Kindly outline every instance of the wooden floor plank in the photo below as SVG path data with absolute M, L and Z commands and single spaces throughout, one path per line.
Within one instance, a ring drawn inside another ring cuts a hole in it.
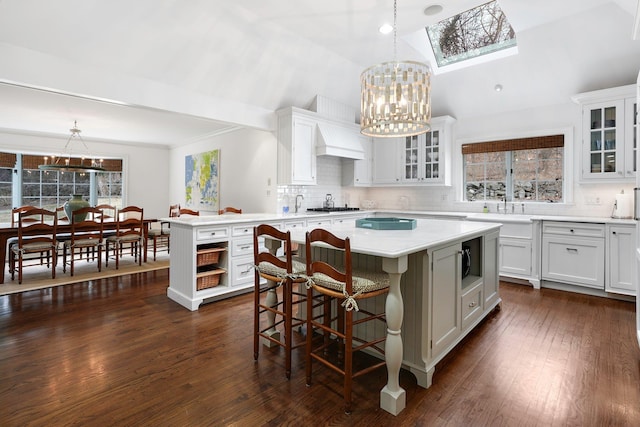
M 252 295 L 245 295 L 205 305 L 192 313 L 167 298 L 168 274 L 164 270 L 0 297 L 0 419 L 3 426 L 99 425 L 156 426 L 229 425 L 312 425 L 521 426 L 640 426 L 640 354 L 635 337 L 633 303 L 505 283 L 501 284 L 502 309 L 494 313 L 437 366 L 433 387 L 425 391 L 408 371 L 401 370 L 400 382 L 407 392 L 407 407 L 397 418 L 379 409 L 379 391 L 387 380 L 384 370 L 361 377 L 354 384 L 354 412 L 348 416 L 342 412 L 341 378 L 326 369 L 314 366 L 314 385 L 306 387 L 302 352 L 294 352 L 291 380 L 285 379 L 282 349 L 262 347 L 258 362 L 253 362 L 252 335 Z

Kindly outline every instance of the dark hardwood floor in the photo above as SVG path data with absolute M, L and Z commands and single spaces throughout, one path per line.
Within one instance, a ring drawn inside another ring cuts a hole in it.
M 355 381 L 353 414 L 344 415 L 340 378 L 323 367 L 314 366 L 314 386 L 305 387 L 302 353 L 295 353 L 291 380 L 286 381 L 280 349 L 262 349 L 258 363 L 252 359 L 252 296 L 246 295 L 204 305 L 194 313 L 167 299 L 168 274 L 165 270 L 0 297 L 0 424 L 4 426 L 114 425 L 135 426 L 279 425 L 434 426 L 640 426 L 640 354 L 634 332 L 635 309 L 633 303 L 502 283 L 502 310 L 493 313 L 484 323 L 438 366 L 431 389 L 420 389 L 411 373 L 401 371 L 401 384 L 407 392 L 407 407 L 397 418 L 379 409 L 379 391 L 387 380 L 384 369 Z

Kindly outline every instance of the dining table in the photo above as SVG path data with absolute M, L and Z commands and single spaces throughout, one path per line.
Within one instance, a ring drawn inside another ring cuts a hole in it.
M 0 274 L 0 284 L 4 284 L 4 277 L 7 270 L 7 250 L 8 242 L 10 239 L 18 237 L 18 225 L 14 226 L 10 223 L 0 223 L 0 262 L 2 265 L 2 274 Z M 144 236 L 143 243 L 143 261 L 147 263 L 147 249 L 148 231 L 151 223 L 157 222 L 157 219 L 145 219 L 143 221 L 143 232 Z M 70 234 L 72 228 L 71 223 L 67 220 L 59 220 L 57 227 L 57 234 Z M 105 231 L 109 231 L 116 230 L 117 226 L 117 221 L 113 220 L 103 221 L 103 227 Z M 36 232 L 30 233 L 27 231 L 26 235 L 32 235 L 39 234 Z

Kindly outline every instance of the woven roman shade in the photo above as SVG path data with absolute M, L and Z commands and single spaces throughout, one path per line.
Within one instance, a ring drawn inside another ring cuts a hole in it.
M 461 150 L 463 154 L 472 154 L 494 152 L 522 150 L 563 147 L 564 145 L 564 135 L 553 135 L 549 136 L 533 137 L 515 139 L 481 142 L 477 143 L 463 144 Z
M 39 165 L 44 164 L 44 156 L 40 155 L 23 155 L 22 160 L 23 169 L 37 170 Z M 102 167 L 107 171 L 112 172 L 122 172 L 122 159 L 104 159 L 102 163 Z M 73 158 L 73 156 L 70 160 L 70 165 L 80 165 L 81 158 Z M 49 156 L 49 162 L 51 162 L 51 158 Z M 63 162 L 67 158 L 61 159 Z M 8 154 L 6 153 L 0 153 L 3 154 Z M 14 160 L 15 158 L 15 153 L 14 155 Z M 86 165 L 87 160 L 85 160 Z M 15 166 L 15 160 L 14 161 Z
M 0 152 L 0 167 L 5 168 L 15 168 L 17 157 L 15 153 L 4 153 Z

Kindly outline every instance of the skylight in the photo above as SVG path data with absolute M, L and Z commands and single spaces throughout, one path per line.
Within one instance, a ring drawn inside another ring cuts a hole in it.
M 426 32 L 432 49 L 436 67 L 441 68 L 483 57 L 482 60 L 473 62 L 484 62 L 497 56 L 502 57 L 511 48 L 515 54 L 517 51 L 516 34 L 496 1 L 491 1 L 426 27 Z

